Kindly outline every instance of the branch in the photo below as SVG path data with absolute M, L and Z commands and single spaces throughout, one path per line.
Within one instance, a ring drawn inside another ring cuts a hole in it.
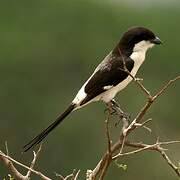
M 164 93 L 167 88 L 175 82 L 175 81 L 180 80 L 180 75 L 178 76 L 173 79 L 169 80 L 169 82 L 164 85 L 156 94 L 154 97 L 155 100 L 157 98 Z
M 157 98 L 165 92 L 166 89 L 167 91 L 167 88 L 178 80 L 180 80 L 180 76 L 178 76 L 173 79 L 168 81 L 154 96 L 150 95 L 148 97 L 148 101 L 146 103 L 139 112 L 137 116 L 136 117 L 125 131 L 124 134 L 125 132 L 125 134 L 130 132 L 131 131 L 138 126 L 136 126 L 136 123 L 139 123 L 142 119 L 151 106 Z
M 15 160 L 8 155 L 4 154 L 1 150 L 0 153 L 0 159 L 4 165 L 11 172 L 15 178 L 15 179 L 20 180 L 29 180 L 30 178 L 31 172 L 39 176 L 41 179 L 46 180 L 51 180 L 50 178 L 44 175 L 40 172 L 37 171 L 33 169 L 33 167 L 35 164 L 37 157 L 38 153 L 39 154 L 41 147 L 40 147 L 37 153 L 34 153 L 34 157 L 32 163 L 31 162 L 31 167 L 29 167 Z M 27 174 L 28 175 L 24 176 L 17 170 L 13 164 L 14 163 L 28 170 Z
M 139 127 L 143 127 L 144 123 L 140 123 L 142 120 L 144 116 L 151 106 L 159 96 L 163 94 L 167 88 L 178 80 L 180 79 L 180 75 L 175 78 L 169 81 L 153 96 L 150 93 L 142 84 L 137 78 L 135 78 L 129 73 L 130 75 L 135 81 L 140 88 L 146 95 L 148 99 L 144 106 L 142 107 L 137 115 L 127 128 L 123 129 L 123 131 L 120 136 L 120 137 L 116 142 L 115 144 L 111 146 L 111 150 L 109 150 L 109 145 L 107 152 L 104 154 L 99 162 L 91 173 L 91 178 L 87 180 L 94 180 L 100 173 L 100 177 L 102 180 L 101 175 L 105 174 L 104 169 L 107 171 L 107 169 L 112 161 L 114 160 L 116 156 L 118 157 L 122 156 L 122 150 L 123 150 L 124 145 L 129 146 L 127 139 L 128 134 L 132 131 Z M 123 153 L 125 155 L 131 154 L 143 151 L 147 149 L 150 149 L 155 150 L 155 146 L 159 153 L 160 152 L 163 157 L 176 173 L 179 177 L 179 172 L 178 167 L 173 164 L 168 157 L 164 150 L 159 148 L 160 147 L 158 146 L 163 144 L 145 145 L 141 144 L 141 148 L 133 152 L 125 153 Z M 116 153 L 119 149 L 119 153 L 114 156 L 113 159 L 109 157 L 109 151 L 112 154 Z M 171 142 L 165 142 L 169 144 L 176 142 L 174 141 Z M 125 71 L 127 71 L 127 67 L 124 67 Z
M 105 121 L 106 132 L 107 142 L 107 150 L 104 154 L 101 159 L 93 170 L 87 170 L 86 176 L 86 180 L 95 180 L 99 175 L 99 180 L 103 180 L 111 163 L 115 160 L 123 156 L 128 156 L 148 150 L 152 150 L 160 153 L 163 158 L 176 174 L 180 177 L 180 171 L 179 167 L 174 164 L 165 152 L 167 149 L 160 147 L 163 146 L 176 143 L 180 143 L 180 141 L 173 141 L 161 142 L 160 143 L 158 139 L 155 144 L 136 143 L 128 142 L 128 135 L 136 129 L 142 127 L 146 129 L 151 132 L 151 129 L 144 125 L 152 119 L 149 119 L 143 122 L 143 118 L 152 105 L 157 99 L 159 97 L 173 84 L 178 80 L 180 80 L 180 76 L 178 76 L 173 79 L 168 81 L 158 92 L 153 95 L 146 89 L 139 78 L 133 77 L 126 67 L 125 60 L 123 60 L 124 69 L 120 69 L 122 70 L 128 73 L 128 74 L 134 81 L 138 86 L 142 92 L 147 96 L 147 100 L 143 107 L 139 111 L 136 116 L 130 124 L 128 123 L 126 118 L 122 119 L 123 123 L 120 135 L 117 141 L 112 145 L 110 134 L 109 123 L 111 113 L 109 112 L 106 120 Z M 6 143 L 6 154 L 0 151 L 0 160 L 4 165 L 13 175 L 17 180 L 30 180 L 32 172 L 44 180 L 52 180 L 40 172 L 35 170 L 34 169 L 37 159 L 41 150 L 41 145 L 37 153 L 33 151 L 33 159 L 29 167 L 15 160 L 9 156 L 8 148 Z M 76 171 L 64 177 L 61 175 L 56 173 L 56 175 L 63 180 L 67 180 L 69 179 L 73 180 L 77 180 L 80 170 Z M 13 164 L 16 164 L 28 170 L 25 176 L 20 173 Z M 124 152 L 124 147 L 126 146 L 136 148 L 134 151 Z M 120 55 L 121 55 L 120 49 L 119 51 Z
M 105 120 L 106 130 L 106 134 L 108 142 L 108 151 L 110 155 L 111 153 L 111 141 L 110 137 L 109 124 L 110 116 L 110 112 L 108 112 L 107 119 Z
M 121 156 L 125 156 L 134 154 L 147 150 L 154 150 L 159 152 L 168 164 L 180 178 L 180 171 L 178 167 L 173 163 L 165 152 L 165 149 L 160 146 L 163 145 L 167 145 L 171 144 L 180 143 L 180 141 L 173 141 L 161 142 L 157 141 L 156 143 L 151 145 L 140 143 L 133 144 L 129 143 L 125 144 L 128 146 L 139 148 L 139 149 L 125 153 L 119 154 L 114 156 L 113 159 L 114 160 L 120 157 Z
M 131 143 L 127 142 L 126 145 L 127 146 L 138 148 L 137 150 L 131 151 L 126 153 L 118 154 L 113 157 L 113 161 L 114 160 L 121 156 L 125 156 L 135 154 L 141 152 L 145 150 L 151 150 L 162 151 L 163 149 L 163 151 L 166 149 L 161 148 L 161 145 L 167 145 L 171 144 L 180 143 L 180 141 L 175 141 L 159 142 L 157 141 L 156 143 L 151 145 L 147 144 L 139 143 Z
M 30 168 L 33 169 L 35 165 L 37 159 L 40 153 L 42 146 L 42 144 L 41 144 L 36 154 L 35 150 L 34 152 L 33 150 L 33 155 L 34 157 L 31 163 Z M 30 170 L 29 169 L 26 175 L 27 179 L 31 179 L 30 178 L 32 171 Z
M 9 159 L 9 157 L 8 159 L 4 153 L 0 151 L 0 161 L 2 161 L 2 163 L 3 163 L 6 168 L 7 166 L 7 170 L 8 168 L 9 170 L 13 175 L 15 179 L 20 180 L 24 180 L 24 176 L 20 173 L 18 172 L 16 168 L 15 168 L 13 164 Z
M 60 174 L 56 173 L 54 174 L 62 180 L 69 180 L 67 179 L 73 180 L 77 180 L 78 176 L 80 172 L 80 171 L 79 169 L 76 173 L 76 170 L 73 170 L 73 172 L 65 177 Z

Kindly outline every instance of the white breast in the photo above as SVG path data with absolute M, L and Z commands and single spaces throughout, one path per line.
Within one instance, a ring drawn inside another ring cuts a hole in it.
M 131 74 L 134 78 L 138 70 L 144 61 L 145 60 L 145 56 L 146 52 L 148 49 L 153 47 L 154 45 L 148 41 L 141 41 L 134 46 L 133 51 L 133 52 L 130 57 L 134 62 L 134 66 L 132 70 L 131 69 Z M 108 102 L 114 98 L 117 93 L 123 89 L 132 81 L 132 77 L 130 76 L 127 77 L 127 78 L 120 83 L 114 87 L 105 92 L 95 99 L 100 100 L 100 99 L 103 100 L 104 102 Z
M 128 76 L 128 77 L 116 86 L 103 93 L 103 94 L 99 96 L 101 97 L 97 97 L 97 100 L 101 99 L 102 100 L 105 102 L 108 102 L 114 98 L 117 93 L 123 89 L 132 81 L 132 77 L 130 76 Z M 144 51 L 141 51 L 137 52 L 133 52 L 131 56 L 129 57 L 134 60 L 134 66 L 131 72 L 131 75 L 135 77 L 136 74 L 138 70 L 144 61 L 145 57 L 145 53 Z

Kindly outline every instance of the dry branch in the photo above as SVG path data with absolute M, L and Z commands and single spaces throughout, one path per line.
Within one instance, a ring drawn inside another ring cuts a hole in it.
M 174 165 L 165 152 L 163 148 L 159 147 L 164 143 L 160 142 L 156 142 L 155 144 L 151 145 L 140 144 L 136 145 L 137 150 L 131 152 L 123 153 L 122 153 L 124 146 L 129 146 L 133 147 L 131 143 L 130 145 L 127 140 L 128 135 L 137 128 L 139 127 L 143 127 L 146 122 L 147 121 L 143 122 L 142 123 L 144 116 L 151 106 L 156 100 L 159 96 L 163 94 L 167 88 L 178 80 L 180 79 L 180 75 L 175 78 L 167 82 L 156 94 L 152 96 L 150 93 L 136 77 L 131 76 L 136 83 L 140 88 L 142 92 L 144 92 L 147 97 L 147 101 L 143 107 L 142 107 L 137 115 L 127 128 L 124 129 L 124 126 L 122 132 L 120 135 L 120 137 L 115 144 L 111 146 L 111 150 L 108 150 L 103 156 L 99 162 L 91 173 L 91 179 L 87 180 L 92 180 L 96 179 L 97 176 L 100 175 L 99 179 L 102 180 L 105 175 L 110 164 L 113 160 L 126 155 L 130 155 L 146 150 L 155 150 L 161 153 L 162 156 L 174 171 L 180 178 L 180 174 L 179 169 L 176 165 Z M 165 143 L 168 144 L 179 142 L 180 141 L 170 141 Z M 111 156 L 114 155 L 113 157 L 114 158 L 109 158 L 110 154 Z M 127 72 L 127 68 L 123 68 L 126 70 Z M 110 141 L 109 138 L 108 136 L 108 141 Z M 131 75 L 129 72 L 128 73 Z M 103 170 L 105 169 L 106 171 Z
M 86 176 L 86 180 L 94 180 L 99 176 L 99 180 L 103 180 L 108 170 L 109 166 L 113 161 L 122 157 L 123 156 L 128 156 L 148 150 L 159 152 L 169 166 L 173 169 L 176 174 L 180 177 L 180 172 L 179 167 L 174 164 L 168 156 L 165 151 L 167 150 L 161 146 L 166 146 L 170 144 L 180 143 L 180 141 L 173 141 L 161 142 L 157 139 L 156 143 L 152 144 L 138 143 L 128 142 L 128 135 L 132 132 L 138 128 L 144 128 L 151 132 L 151 129 L 145 126 L 151 119 L 144 121 L 144 117 L 147 112 L 155 101 L 160 96 L 166 91 L 168 87 L 175 83 L 178 80 L 180 80 L 180 76 L 177 77 L 167 82 L 155 95 L 151 95 L 149 91 L 143 85 L 141 80 L 132 76 L 124 64 L 124 70 L 131 76 L 142 92 L 146 95 L 147 99 L 146 103 L 144 105 L 137 114 L 137 115 L 129 125 L 126 118 L 122 120 L 123 123 L 120 135 L 117 140 L 113 145 L 111 140 L 109 124 L 111 114 L 109 110 L 108 113 L 107 118 L 105 121 L 105 125 L 107 141 L 107 150 L 104 154 L 101 159 L 93 170 L 87 170 Z M 6 142 L 6 154 L 0 151 L 0 160 L 4 165 L 10 172 L 16 180 L 30 180 L 32 172 L 33 173 L 38 176 L 44 180 L 52 180 L 40 172 L 35 170 L 34 169 L 35 164 L 39 155 L 41 149 L 41 145 L 37 153 L 33 151 L 33 159 L 29 167 L 15 160 L 9 156 L 9 153 Z M 78 170 L 64 177 L 61 175 L 56 173 L 56 176 L 63 180 L 67 180 L 69 179 L 73 180 L 77 180 L 80 170 Z M 16 168 L 13 164 L 16 164 L 26 169 L 28 174 L 22 175 Z M 124 146 L 128 146 L 136 149 L 128 152 L 124 152 Z
M 33 173 L 39 177 L 43 180 L 52 180 L 52 179 L 46 176 L 40 172 L 35 170 L 34 171 L 34 167 L 36 163 L 38 157 L 41 150 L 41 144 L 37 152 L 34 152 L 33 150 L 33 159 L 29 167 L 15 160 L 11 157 L 8 154 L 8 149 L 6 144 L 6 148 L 7 154 L 4 154 L 1 150 L 0 153 L 0 160 L 4 165 L 10 172 L 16 180 L 30 180 L 31 178 L 31 174 Z M 60 178 L 62 179 L 60 180 L 77 180 L 78 176 L 80 172 L 80 170 L 76 171 L 74 170 L 72 174 L 70 174 L 65 177 L 64 177 L 61 175 L 56 173 L 56 176 Z M 15 164 L 16 164 L 28 170 L 26 175 L 25 176 L 20 173 L 16 168 L 14 165 Z
M 15 160 L 8 155 L 4 154 L 1 150 L 0 153 L 0 159 L 4 165 L 12 174 L 15 178 L 17 180 L 29 180 L 30 178 L 31 172 L 39 176 L 41 179 L 46 180 L 51 180 L 51 179 L 40 172 L 33 169 L 34 166 L 38 156 L 39 151 L 40 153 L 41 145 L 37 153 L 34 152 L 34 157 L 31 163 L 30 167 L 27 166 Z M 28 170 L 27 174 L 25 176 L 23 175 L 17 170 L 13 164 L 14 163 Z

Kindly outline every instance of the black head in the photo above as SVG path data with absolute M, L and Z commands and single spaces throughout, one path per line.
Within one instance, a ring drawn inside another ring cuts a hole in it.
M 126 32 L 123 35 L 117 47 L 114 49 L 116 52 L 117 48 L 120 48 L 121 51 L 126 54 L 129 55 L 132 53 L 134 48 L 138 43 L 143 42 L 144 42 L 144 47 L 142 46 L 144 48 L 148 48 L 144 50 L 146 50 L 151 47 L 155 44 L 161 44 L 161 42 L 159 38 L 155 36 L 155 34 L 150 30 L 146 28 L 142 27 L 135 27 L 130 29 Z

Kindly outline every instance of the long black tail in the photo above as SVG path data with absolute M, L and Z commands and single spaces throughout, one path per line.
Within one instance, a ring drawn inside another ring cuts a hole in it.
M 56 120 L 44 130 L 38 135 L 29 142 L 29 143 L 24 146 L 23 147 L 23 151 L 25 152 L 27 151 L 41 142 L 54 128 L 62 122 L 64 118 L 68 116 L 73 110 L 75 108 L 75 104 L 71 104 L 60 116 L 58 116 Z

